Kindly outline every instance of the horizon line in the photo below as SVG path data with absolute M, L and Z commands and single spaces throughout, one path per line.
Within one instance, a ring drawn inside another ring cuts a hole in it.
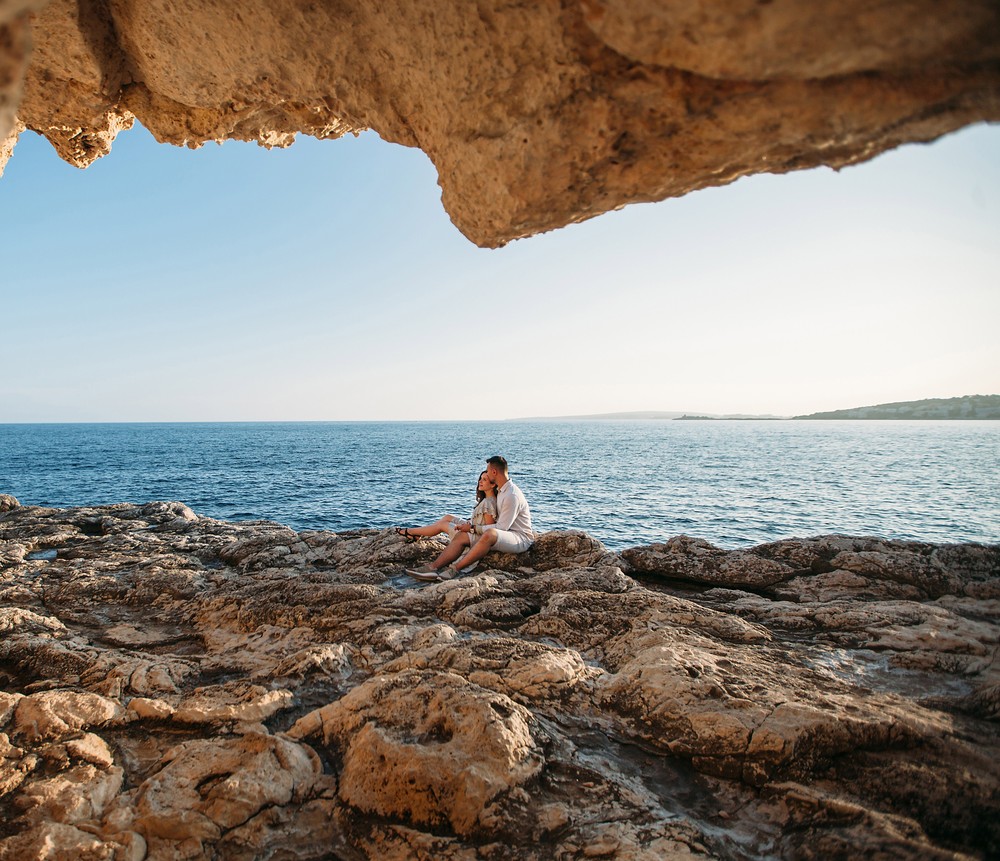
M 444 418 L 398 418 L 390 419 L 364 418 L 342 419 L 169 419 L 147 420 L 124 419 L 118 420 L 50 420 L 0 421 L 0 426 L 37 425 L 103 425 L 212 424 L 333 424 L 370 423 L 472 423 L 550 421 L 638 421 L 687 419 L 692 420 L 791 420 L 840 412 L 975 398 L 1000 398 L 1000 394 L 967 394 L 943 398 L 934 397 L 903 401 L 895 401 L 791 415 L 750 413 L 716 413 L 697 411 L 665 410 L 641 410 L 549 416 L 522 416 L 518 417 L 466 419 Z

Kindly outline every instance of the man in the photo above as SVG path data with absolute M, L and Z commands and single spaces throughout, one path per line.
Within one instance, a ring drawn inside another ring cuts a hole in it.
M 434 562 L 416 569 L 408 569 L 408 573 L 418 579 L 433 581 L 449 579 L 460 573 L 467 573 L 474 568 L 482 557 L 492 550 L 509 553 L 523 553 L 531 547 L 534 541 L 529 507 L 523 493 L 509 477 L 507 460 L 498 454 L 487 459 L 487 477 L 497 486 L 497 518 L 495 524 L 485 526 L 482 535 L 476 535 L 469 524 L 460 524 L 449 545 Z M 466 547 L 470 548 L 459 567 L 453 566 Z

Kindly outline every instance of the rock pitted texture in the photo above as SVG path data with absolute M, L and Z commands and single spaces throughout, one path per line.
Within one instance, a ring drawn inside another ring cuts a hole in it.
M 0 167 L 21 124 L 46 135 L 64 159 L 82 167 L 108 152 L 116 135 L 138 118 L 160 141 L 195 146 L 209 140 L 253 140 L 268 146 L 287 146 L 298 132 L 329 139 L 370 127 L 388 140 L 423 149 L 438 169 L 444 205 L 461 231 L 478 244 L 493 245 L 587 218 L 634 201 L 659 200 L 750 174 L 858 162 L 905 142 L 930 140 L 969 123 L 1000 119 L 1000 8 L 994 0 L 889 0 L 875 4 L 852 0 L 726 0 L 712 3 L 671 0 L 565 0 L 561 2 L 393 2 L 266 0 L 105 0 L 0 0 Z
M 59 510 L 12 505 L 0 517 L 0 861 L 142 861 L 371 858 L 542 859 L 986 858 L 1000 854 L 1000 546 L 938 546 L 833 536 L 728 552 L 685 537 L 615 555 L 581 532 L 547 532 L 525 556 L 491 556 L 469 577 L 429 586 L 412 581 L 401 570 L 438 552 L 435 541 L 405 542 L 391 531 L 298 532 L 270 522 L 228 523 L 200 517 L 179 502 Z

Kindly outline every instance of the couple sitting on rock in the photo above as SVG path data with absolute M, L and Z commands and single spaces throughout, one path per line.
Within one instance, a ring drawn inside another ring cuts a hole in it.
M 450 536 L 449 544 L 433 562 L 407 572 L 418 580 L 433 581 L 446 580 L 471 571 L 490 550 L 517 554 L 528 550 L 534 541 L 529 508 L 523 493 L 509 477 L 507 460 L 499 454 L 487 459 L 487 469 L 480 475 L 477 490 L 477 506 L 468 522 L 447 514 L 430 526 L 396 529 L 397 533 L 410 540 L 445 533 Z M 458 561 L 467 547 L 468 551 L 459 565 Z

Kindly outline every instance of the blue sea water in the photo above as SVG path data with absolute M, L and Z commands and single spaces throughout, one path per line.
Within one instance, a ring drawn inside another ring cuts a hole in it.
M 446 513 L 466 514 L 473 508 L 475 482 L 487 456 L 500 452 L 509 459 L 513 478 L 528 497 L 537 530 L 581 528 L 614 549 L 661 541 L 683 532 L 731 549 L 786 538 L 835 533 L 946 542 L 1000 542 L 1000 422 L 812 421 L 537 421 L 531 422 L 66 424 L 0 425 L 0 493 L 13 494 L 24 504 L 58 507 L 180 499 L 200 514 L 228 520 L 271 519 L 298 529 L 346 530 L 427 523 Z

